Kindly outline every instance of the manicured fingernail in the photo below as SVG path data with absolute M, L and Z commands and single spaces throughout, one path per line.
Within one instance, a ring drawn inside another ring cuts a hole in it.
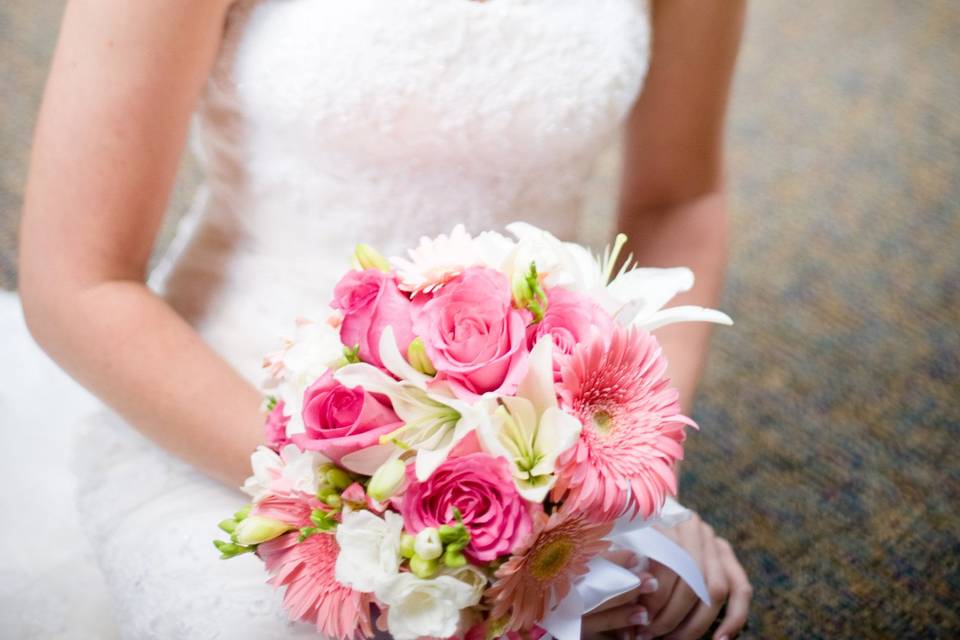
M 640 593 L 644 594 L 648 594 L 653 593 L 659 588 L 659 584 L 657 578 L 651 578 L 644 580 L 640 587 Z
M 729 640 L 729 636 L 725 635 L 723 635 L 716 639 L 719 640 Z
M 649 624 L 649 616 L 647 610 L 644 608 L 640 608 L 634 613 L 630 616 L 629 621 L 630 623 L 638 625 L 645 626 Z

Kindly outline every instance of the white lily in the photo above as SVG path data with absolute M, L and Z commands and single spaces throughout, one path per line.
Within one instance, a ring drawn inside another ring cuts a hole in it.
M 413 368 L 401 356 L 392 329 L 388 326 L 382 333 L 379 345 L 381 359 L 385 367 L 400 380 L 395 379 L 377 368 L 365 363 L 357 363 L 344 366 L 335 373 L 335 378 L 348 387 L 360 386 L 368 392 L 383 394 L 390 398 L 394 412 L 404 421 L 403 426 L 381 438 L 381 444 L 346 456 L 341 461 L 348 469 L 371 476 L 385 461 L 397 458 L 406 450 L 416 451 L 415 472 L 419 481 L 426 480 L 438 466 L 444 462 L 455 445 L 476 428 L 490 419 L 479 403 L 472 405 L 449 394 L 445 394 L 429 389 L 427 385 L 431 378 Z
M 729 325 L 733 323 L 728 315 L 717 310 L 691 305 L 663 308 L 674 296 L 693 287 L 694 276 L 691 270 L 683 267 L 673 268 L 631 268 L 631 257 L 614 275 L 613 268 L 627 237 L 619 233 L 613 246 L 607 248 L 602 256 L 596 258 L 582 245 L 561 241 L 550 233 L 525 223 L 511 223 L 506 229 L 518 239 L 517 256 L 533 255 L 538 271 L 547 274 L 547 285 L 560 284 L 572 290 L 592 296 L 622 325 L 634 325 L 649 332 L 675 322 L 700 321 Z M 529 267 L 529 260 L 526 265 L 517 265 L 525 269 Z
M 545 336 L 537 342 L 530 354 L 528 371 L 515 396 L 486 400 L 497 405 L 491 421 L 484 423 L 477 431 L 481 443 L 491 454 L 505 458 L 510 462 L 514 479 L 520 493 L 526 500 L 541 503 L 556 482 L 555 467 L 558 456 L 576 443 L 582 428 L 580 420 L 558 408 L 554 386 L 554 377 L 552 361 L 552 338 Z

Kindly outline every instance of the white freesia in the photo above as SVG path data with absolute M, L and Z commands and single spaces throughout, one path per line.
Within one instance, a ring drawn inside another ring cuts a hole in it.
M 453 577 L 467 584 L 473 589 L 476 602 L 480 601 L 489 584 L 489 578 L 485 573 L 475 566 L 467 564 L 463 566 L 455 569 L 444 569 L 443 574 Z
M 461 610 L 479 603 L 481 592 L 472 584 L 449 575 L 440 575 L 434 578 L 423 579 L 405 571 L 383 581 L 375 591 L 376 598 L 387 606 L 387 624 L 390 634 L 397 640 L 414 640 L 420 637 L 448 638 L 458 631 Z
M 287 435 L 302 434 L 305 430 L 301 415 L 304 391 L 330 368 L 342 360 L 344 353 L 338 330 L 327 323 L 302 320 L 298 322 L 295 338 L 288 342 L 284 350 L 276 356 L 274 364 L 278 371 L 274 380 L 269 381 L 265 386 L 284 402 L 284 414 L 290 418 L 287 427 Z
M 232 537 L 235 542 L 242 545 L 254 545 L 274 539 L 295 528 L 287 523 L 274 519 L 256 515 L 249 515 L 237 524 L 233 532 Z
M 244 483 L 241 490 L 250 495 L 254 503 L 258 503 L 273 492 L 271 488 L 281 478 L 288 488 L 310 494 L 316 493 L 319 484 L 318 467 L 330 460 L 316 451 L 301 451 L 296 445 L 288 444 L 278 454 L 266 446 L 259 446 L 251 456 L 251 465 L 253 473 Z
M 630 257 L 615 274 L 613 268 L 626 237 L 620 234 L 612 248 L 608 247 L 602 257 L 595 257 L 582 245 L 560 241 L 550 233 L 525 223 L 517 223 L 507 225 L 507 230 L 518 238 L 517 258 L 511 269 L 528 269 L 531 255 L 539 272 L 547 275 L 546 284 L 553 286 L 558 284 L 592 297 L 623 326 L 634 325 L 649 332 L 669 324 L 688 321 L 703 321 L 729 325 L 733 322 L 727 315 L 717 310 L 691 305 L 663 308 L 675 295 L 692 289 L 694 278 L 692 271 L 686 268 L 631 268 Z
M 433 527 L 427 527 L 418 532 L 415 537 L 414 548 L 416 555 L 425 560 L 432 560 L 440 557 L 443 552 L 443 546 L 439 537 L 438 530 Z
M 375 591 L 377 585 L 398 573 L 400 564 L 400 540 L 403 527 L 403 519 L 398 513 L 387 511 L 382 519 L 368 510 L 348 511 L 343 512 L 342 521 L 336 529 L 336 538 L 340 548 L 335 567 L 335 578 L 344 585 L 360 592 L 371 593 Z
M 460 224 L 455 226 L 450 235 L 441 234 L 434 238 L 422 237 L 417 247 L 408 251 L 408 258 L 394 257 L 389 260 L 397 272 L 399 289 L 410 292 L 429 292 L 471 266 L 485 266 L 498 269 L 506 257 L 514 247 L 513 241 L 498 233 L 490 231 L 483 232 L 476 237 L 471 237 L 466 231 L 464 225 Z
M 493 455 L 502 457 L 509 461 L 515 483 L 521 495 L 531 502 L 542 502 L 556 481 L 555 470 L 557 457 L 576 443 L 582 428 L 580 421 L 557 406 L 552 359 L 552 338 L 546 336 L 539 339 L 530 354 L 527 374 L 519 386 L 516 397 L 504 397 L 486 401 L 493 413 L 491 420 L 478 428 L 477 433 L 484 448 Z
M 471 404 L 448 394 L 429 389 L 427 383 L 430 378 L 411 367 L 400 354 L 392 329 L 389 325 L 383 331 L 379 345 L 381 359 L 385 367 L 400 380 L 395 379 L 381 370 L 366 363 L 349 364 L 337 371 L 334 378 L 348 387 L 360 386 L 368 392 L 386 395 L 391 401 L 393 410 L 405 424 L 381 439 L 381 445 L 364 449 L 344 457 L 341 462 L 353 471 L 370 475 L 383 463 L 399 456 L 406 450 L 416 451 L 415 470 L 418 479 L 424 481 L 447 457 L 456 444 L 477 427 L 488 423 L 489 415 L 480 403 Z

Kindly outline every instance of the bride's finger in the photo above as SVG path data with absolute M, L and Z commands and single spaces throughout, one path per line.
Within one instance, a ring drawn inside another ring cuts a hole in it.
M 604 558 L 628 570 L 636 570 L 640 568 L 642 563 L 640 559 L 635 552 L 625 549 L 607 551 L 603 555 Z
M 650 567 L 650 573 L 653 575 L 650 587 L 650 593 L 641 598 L 642 602 L 648 609 L 651 619 L 656 617 L 669 600 L 677 581 L 677 577 L 675 573 L 666 567 L 656 562 L 651 562 Z
M 643 572 L 637 574 L 641 582 L 638 587 L 618 596 L 610 599 L 591 611 L 591 613 L 603 611 L 621 606 L 626 604 L 633 603 L 642 595 L 652 593 L 656 590 L 657 582 L 651 573 Z
M 649 613 L 645 607 L 635 604 L 630 604 L 615 608 L 589 614 L 583 618 L 582 627 L 582 635 L 589 636 L 609 631 L 626 629 L 635 626 L 645 627 L 649 622 Z
M 717 542 L 721 562 L 727 575 L 730 591 L 725 616 L 722 622 L 713 635 L 713 640 L 725 640 L 734 636 L 741 631 L 746 623 L 750 602 L 752 598 L 753 589 L 745 572 L 736 557 L 731 547 L 727 541 L 721 538 Z
M 656 635 L 660 635 L 672 632 L 688 617 L 699 604 L 699 599 L 693 591 L 685 582 L 678 580 L 670 597 L 664 608 L 655 615 L 650 631 Z M 687 526 L 682 527 L 678 532 L 681 545 L 691 556 L 705 574 L 711 567 L 705 565 L 704 558 L 715 554 L 713 547 L 713 533 L 711 528 L 694 516 L 694 520 Z M 714 573 L 719 572 L 714 567 Z
M 716 538 L 710 536 L 704 540 L 704 551 L 702 557 L 702 567 L 705 581 L 710 598 L 710 604 L 699 602 L 682 623 L 667 635 L 665 639 L 674 640 L 701 638 L 716 619 L 728 595 L 728 577 L 722 562 L 720 551 L 716 542 Z

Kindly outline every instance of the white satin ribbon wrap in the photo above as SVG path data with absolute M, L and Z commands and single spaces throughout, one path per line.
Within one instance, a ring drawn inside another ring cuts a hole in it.
M 609 537 L 613 544 L 611 549 L 627 549 L 634 552 L 639 557 L 656 561 L 669 568 L 688 584 L 700 599 L 709 604 L 709 598 L 702 574 L 692 557 L 675 543 L 651 526 L 655 524 L 672 527 L 689 518 L 691 513 L 674 500 L 668 499 L 658 518 L 649 520 L 636 520 L 625 516 L 618 519 Z M 604 558 L 598 557 L 590 561 L 588 573 L 577 580 L 568 595 L 538 624 L 557 640 L 580 640 L 582 616 L 609 600 L 639 586 L 640 580 L 634 573 Z

